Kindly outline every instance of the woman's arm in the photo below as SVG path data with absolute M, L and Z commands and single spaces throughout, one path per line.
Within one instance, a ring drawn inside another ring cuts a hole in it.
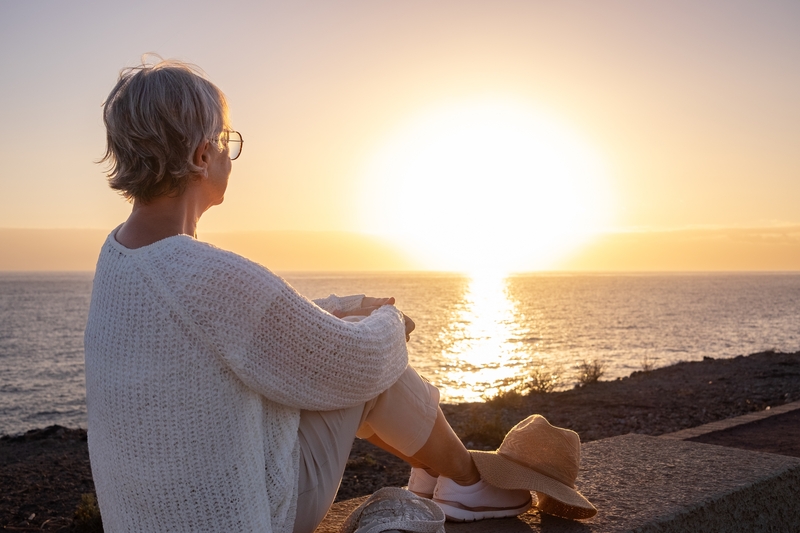
M 352 406 L 372 398 L 393 384 L 407 366 L 406 323 L 403 314 L 391 305 L 382 306 L 357 323 L 339 319 L 298 293 L 284 281 L 261 266 L 234 254 L 191 242 L 181 256 L 183 272 L 197 270 L 197 274 L 181 276 L 182 286 L 175 286 L 175 299 L 185 305 L 197 324 L 224 362 L 246 385 L 272 401 L 302 409 L 329 410 Z M 366 299 L 362 296 L 328 299 L 346 302 L 345 308 L 355 309 Z
M 348 316 L 369 316 L 371 312 L 384 305 L 394 305 L 396 300 L 392 297 L 384 298 L 369 297 L 362 294 L 342 297 L 331 294 L 326 298 L 311 300 L 316 304 L 323 309 L 340 318 Z
M 369 400 L 390 386 L 400 375 L 407 365 L 405 316 L 393 306 L 383 306 L 359 322 L 348 322 L 321 311 L 318 307 L 286 286 L 281 289 L 253 326 L 254 333 L 250 343 L 241 343 L 234 349 L 227 350 L 226 359 L 233 370 L 250 387 L 272 400 L 285 405 L 312 410 L 327 410 L 344 408 Z

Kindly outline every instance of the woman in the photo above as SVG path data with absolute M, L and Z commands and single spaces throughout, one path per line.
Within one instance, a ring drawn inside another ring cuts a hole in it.
M 530 505 L 529 491 L 497 489 L 481 481 L 473 461 L 444 418 L 438 406 L 438 391 L 407 365 L 406 341 L 414 326 L 387 298 L 331 296 L 311 303 L 264 267 L 195 239 L 197 222 L 207 209 L 222 202 L 234 159 L 242 152 L 242 137 L 231 129 L 224 94 L 192 67 L 180 62 L 166 61 L 124 70 L 104 105 L 110 185 L 134 203 L 130 217 L 107 237 L 98 260 L 85 339 L 89 451 L 105 531 L 264 531 L 308 533 L 315 529 L 333 502 L 355 434 L 403 457 L 414 466 L 409 489 L 430 495 L 436 486 L 439 499 L 470 519 L 523 513 Z

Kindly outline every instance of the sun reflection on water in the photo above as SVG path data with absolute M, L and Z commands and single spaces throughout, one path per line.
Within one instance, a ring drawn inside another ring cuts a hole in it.
M 480 274 L 470 280 L 461 305 L 455 311 L 447 328 L 439 333 L 445 347 L 441 356 L 445 362 L 443 376 L 447 382 L 459 384 L 457 390 L 448 390 L 447 401 L 477 401 L 517 381 L 522 367 L 529 358 L 518 342 L 522 332 L 519 325 L 517 303 L 509 294 L 506 276 L 494 274 Z

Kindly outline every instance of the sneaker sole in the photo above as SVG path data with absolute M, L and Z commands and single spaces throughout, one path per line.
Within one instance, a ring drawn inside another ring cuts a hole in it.
M 453 502 L 442 501 L 434 499 L 433 501 L 442 509 L 448 521 L 455 522 L 472 522 L 486 519 L 515 517 L 525 512 L 532 507 L 532 499 L 522 506 L 517 508 L 482 508 L 478 509 L 465 507 Z

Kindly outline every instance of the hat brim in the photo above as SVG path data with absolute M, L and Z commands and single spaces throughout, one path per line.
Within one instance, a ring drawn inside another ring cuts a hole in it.
M 576 490 L 554 479 L 508 459 L 494 452 L 470 450 L 471 455 L 476 466 L 482 477 L 486 482 L 499 488 L 510 489 L 526 489 L 536 492 L 538 500 L 537 508 L 548 514 L 570 519 L 583 519 L 590 518 L 597 513 L 596 508 L 583 496 Z

